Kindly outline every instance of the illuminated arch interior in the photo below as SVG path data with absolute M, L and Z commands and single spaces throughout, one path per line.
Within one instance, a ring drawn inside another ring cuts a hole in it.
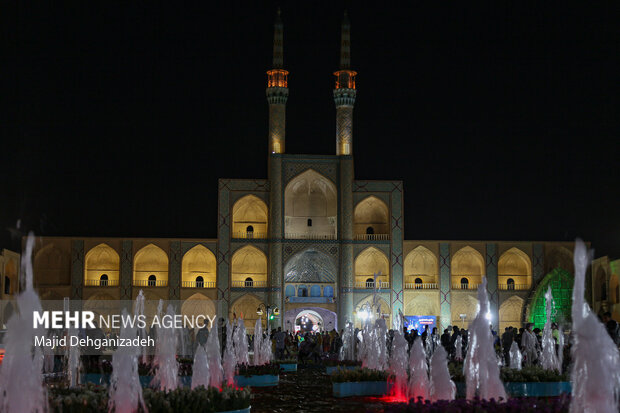
M 363 235 L 368 233 L 377 234 L 389 234 L 389 214 L 387 205 L 375 196 L 369 196 L 357 204 L 354 210 L 354 226 L 353 230 L 355 235 Z M 369 227 L 372 230 L 369 232 Z
M 149 244 L 138 251 L 135 256 L 134 261 L 134 282 L 138 282 L 147 286 L 148 282 L 149 276 L 155 275 L 158 285 L 167 284 L 169 263 L 167 254 L 160 248 L 153 244 Z
M 199 315 L 206 316 L 211 320 L 216 314 L 216 309 L 213 301 L 204 295 L 199 293 L 195 293 L 183 302 L 181 309 L 181 314 L 190 318 L 194 315 L 194 321 Z M 204 322 L 209 329 L 210 327 L 209 320 Z M 203 319 L 200 319 L 199 323 L 203 325 Z
M 267 258 L 263 252 L 252 246 L 247 246 L 235 252 L 232 258 L 232 262 L 231 269 L 233 286 L 236 283 L 244 283 L 247 278 L 252 278 L 253 282 L 261 282 L 266 283 L 267 279 Z
M 389 282 L 390 278 L 389 261 L 385 254 L 379 250 L 373 247 L 369 247 L 360 253 L 356 258 L 354 262 L 356 283 L 365 283 L 368 278 L 372 278 L 376 274 L 381 274 L 377 278 L 377 282 Z
M 469 324 L 474 320 L 479 310 L 478 300 L 471 295 L 465 294 L 461 294 L 457 299 L 453 299 L 451 307 L 451 314 L 452 320 L 451 324 L 460 328 L 468 328 Z M 465 315 L 465 319 L 460 318 L 462 314 Z
M 423 246 L 418 246 L 410 252 L 407 255 L 404 262 L 404 267 L 405 283 L 415 283 L 416 278 L 420 278 L 424 283 L 437 283 L 438 267 L 438 261 L 436 256 L 429 250 Z
M 531 260 L 524 252 L 517 248 L 511 248 L 500 256 L 498 263 L 498 284 L 507 284 L 509 279 L 514 280 L 514 283 L 518 285 L 525 285 L 525 289 L 529 289 L 532 281 L 532 271 Z
M 40 285 L 66 285 L 70 284 L 70 260 L 68 254 L 62 253 L 64 252 L 53 243 L 47 245 L 36 253 L 34 263 L 34 272 L 35 282 Z
M 85 257 L 85 263 L 84 276 L 85 284 L 93 286 L 98 285 L 103 275 L 107 275 L 108 285 L 118 285 L 119 280 L 120 260 L 119 254 L 112 248 L 103 242 L 89 250 Z
M 231 321 L 235 316 L 238 318 L 243 317 L 245 328 L 249 334 L 253 334 L 257 318 L 258 320 L 257 309 L 262 303 L 254 294 L 245 294 L 234 302 L 230 309 L 230 313 L 229 316 Z M 261 318 L 261 322 L 264 330 L 266 327 L 266 322 L 264 314 Z
M 196 245 L 185 254 L 182 261 L 182 281 L 184 287 L 194 287 L 197 279 L 197 277 L 202 277 L 203 282 L 208 286 L 212 283 L 216 283 L 216 267 L 217 267 L 215 255 L 203 245 Z
M 355 308 L 355 312 L 354 323 L 355 327 L 360 328 L 362 327 L 362 323 L 361 312 L 365 309 L 367 304 L 371 307 L 372 311 L 371 320 L 374 323 L 378 316 L 377 313 L 377 306 L 379 309 L 379 317 L 383 317 L 386 321 L 388 329 L 392 327 L 391 320 L 391 309 L 387 302 L 382 298 L 378 297 L 375 302 L 373 296 L 368 296 L 360 301 Z
M 521 328 L 522 324 L 521 320 L 524 300 L 518 296 L 513 296 L 508 299 L 504 301 L 501 305 L 499 309 L 499 330 L 500 334 L 503 333 L 506 327 L 512 327 Z
M 573 276 L 567 271 L 561 268 L 555 268 L 552 272 L 548 273 L 538 285 L 533 297 L 529 317 L 529 321 L 542 330 L 546 321 L 546 303 L 545 296 L 548 286 L 551 286 L 552 293 L 555 304 L 555 315 L 552 314 L 552 321 L 560 323 L 570 323 L 571 319 L 571 310 L 572 292 L 574 280 Z
M 252 232 L 251 236 L 258 238 L 266 238 L 268 231 L 268 206 L 260 199 L 253 195 L 247 195 L 240 199 L 234 204 L 232 214 L 233 228 L 233 236 L 238 236 L 243 237 L 248 236 L 248 232 Z
M 335 237 L 336 232 L 337 208 L 337 190 L 335 185 L 328 179 L 313 170 L 307 170 L 290 181 L 285 190 L 285 232 L 288 238 L 323 237 Z
M 455 253 L 452 257 L 451 263 L 452 283 L 455 284 L 461 284 L 461 278 L 466 277 L 469 281 L 470 284 L 480 284 L 485 273 L 485 261 L 481 254 L 476 250 L 471 247 L 466 246 Z

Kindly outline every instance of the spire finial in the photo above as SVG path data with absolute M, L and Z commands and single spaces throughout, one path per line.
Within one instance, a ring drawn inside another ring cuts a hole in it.
M 281 10 L 278 6 L 274 27 L 274 33 L 273 56 L 273 69 L 279 69 L 283 67 L 283 24 L 281 18 Z
M 350 22 L 348 16 L 347 10 L 345 9 L 342 23 L 341 28 L 341 44 L 340 67 L 341 70 L 350 68 Z

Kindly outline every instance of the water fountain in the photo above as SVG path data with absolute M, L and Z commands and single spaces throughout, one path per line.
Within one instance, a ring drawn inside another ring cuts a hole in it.
M 478 288 L 478 294 L 479 308 L 478 313 L 470 326 L 469 331 L 468 349 L 464 364 L 464 372 L 466 380 L 467 395 L 467 399 L 472 400 L 477 394 L 482 399 L 488 400 L 493 399 L 497 400 L 502 399 L 507 400 L 507 395 L 499 375 L 499 368 L 493 342 L 494 341 L 487 316 L 490 311 L 490 305 L 486 287 L 487 285 L 487 280 L 485 276 L 482 282 Z
M 346 325 L 343 331 L 342 341 L 342 345 L 339 352 L 339 360 L 355 360 L 355 344 L 354 329 L 352 321 L 347 321 Z
M 558 369 L 559 373 L 562 373 L 563 369 L 564 355 L 563 356 L 564 350 L 564 333 L 562 328 L 560 326 L 559 330 L 558 341 Z
M 410 351 L 409 363 L 410 371 L 408 390 L 408 398 L 412 398 L 416 401 L 420 398 L 423 400 L 428 400 L 430 387 L 426 354 L 423 346 L 421 337 L 417 337 L 414 341 Z
M 210 386 L 220 388 L 222 387 L 222 382 L 223 374 L 221 360 L 221 353 L 217 323 L 212 325 L 207 341 L 206 351 L 208 360 L 210 380 L 209 381 Z
M 392 342 L 391 355 L 389 362 L 389 372 L 394 376 L 394 380 L 391 391 L 391 395 L 395 400 L 404 401 L 408 401 L 407 390 L 408 350 L 408 344 L 404 336 L 400 321 L 402 318 L 402 314 L 399 310 L 399 317 L 394 322 L 394 334 Z
M 16 303 L 19 310 L 14 313 L 7 323 L 7 332 L 4 338 L 5 348 L 5 356 L 0 369 L 0 411 L 7 413 L 22 413 L 47 412 L 48 404 L 46 390 L 43 384 L 43 378 L 41 373 L 43 357 L 40 347 L 33 349 L 34 337 L 46 334 L 42 328 L 33 328 L 34 311 L 42 311 L 40 300 L 33 287 L 33 279 L 32 256 L 35 240 L 34 236 L 31 232 L 27 237 L 26 247 L 21 261 L 22 272 L 25 276 L 25 282 L 22 287 L 22 292 L 16 297 Z
M 523 358 L 517 343 L 513 341 L 513 342 L 510 348 L 509 353 L 510 368 L 517 370 L 521 370 L 522 368 L 522 360 Z
M 120 346 L 115 350 L 112 360 L 112 373 L 109 391 L 109 399 L 108 406 L 110 412 L 121 413 L 132 413 L 137 411 L 140 406 L 145 410 L 145 406 L 142 394 L 142 389 L 139 378 L 138 367 L 138 356 L 140 353 L 140 349 L 132 346 Z M 128 325 L 121 328 L 120 335 L 120 339 L 133 339 L 137 333 L 137 329 Z M 127 309 L 123 309 L 122 315 L 125 319 L 128 315 Z
M 166 327 L 162 326 L 158 332 L 154 359 L 155 375 L 153 382 L 158 389 L 164 391 L 173 390 L 178 387 L 178 372 L 179 366 L 176 358 L 177 344 L 177 332 L 172 326 Z M 175 313 L 174 308 L 171 303 L 167 309 L 167 316 L 174 320 Z
M 455 344 L 455 354 L 454 359 L 457 361 L 462 361 L 463 359 L 462 339 L 462 335 L 460 334 L 456 337 Z
M 80 350 L 79 346 L 68 346 L 66 353 L 67 362 L 66 369 L 66 373 L 69 380 L 69 387 L 76 387 L 79 382 L 80 356 Z M 73 327 L 68 330 L 67 336 L 69 341 L 71 337 L 78 337 L 78 330 Z
M 249 365 L 248 342 L 244 321 L 241 317 L 237 321 L 237 327 L 234 332 L 234 336 L 233 340 L 235 345 L 235 355 L 236 361 L 238 365 Z
M 377 353 L 375 369 L 383 371 L 388 368 L 388 361 L 389 355 L 387 345 L 387 328 L 385 319 L 380 318 L 375 321 L 375 325 L 374 330 L 372 336 L 373 352 Z
M 208 388 L 210 379 L 210 375 L 209 366 L 207 355 L 203 346 L 199 344 L 195 352 L 193 365 L 192 374 L 191 388 L 194 389 L 201 386 Z
M 233 345 L 233 330 L 228 320 L 226 322 L 226 344 L 224 352 L 223 363 L 223 369 L 224 379 L 226 383 L 231 387 L 234 383 L 234 379 L 236 367 L 237 361 L 236 363 L 235 353 Z
M 560 370 L 560 366 L 558 360 L 555 348 L 555 341 L 552 335 L 552 324 L 551 320 L 553 304 L 553 299 L 551 290 L 551 286 L 549 286 L 547 292 L 545 293 L 546 307 L 546 320 L 543 331 L 542 340 L 542 351 L 539 358 L 541 367 L 547 370 Z
M 604 326 L 593 313 L 584 299 L 586 271 L 589 265 L 592 255 L 587 249 L 582 240 L 578 239 L 575 248 L 574 259 L 575 275 L 572 302 L 573 344 L 571 350 L 573 364 L 571 373 L 572 391 L 572 397 L 569 412 L 574 413 L 617 413 L 619 409 L 620 385 L 620 355 L 617 347 L 608 334 Z
M 144 290 L 140 290 L 136 298 L 134 306 L 134 313 L 133 311 L 134 316 L 139 317 L 144 316 L 145 308 L 145 297 L 143 291 Z M 147 360 L 147 346 L 141 346 L 138 353 L 141 357 L 141 362 L 146 364 Z M 137 330 L 137 334 L 140 339 L 146 338 L 147 334 L 145 328 L 140 328 Z
M 429 397 L 432 402 L 435 402 L 439 400 L 454 400 L 456 393 L 456 385 L 451 379 L 448 367 L 448 356 L 443 346 L 439 345 L 435 350 L 431 358 L 430 367 L 430 386 Z

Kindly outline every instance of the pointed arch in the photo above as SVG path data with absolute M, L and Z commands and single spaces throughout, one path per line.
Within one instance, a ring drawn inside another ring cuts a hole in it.
M 363 239 L 374 239 L 381 235 L 389 235 L 389 210 L 385 202 L 372 195 L 365 198 L 356 205 L 354 209 L 354 234 L 356 238 Z
M 354 269 L 356 280 L 356 285 L 359 288 L 366 288 L 366 281 L 369 277 L 372 278 L 376 274 L 381 274 L 377 277 L 377 281 L 383 283 L 389 283 L 390 279 L 390 265 L 387 256 L 380 250 L 374 247 L 368 247 L 356 256 L 354 264 Z M 383 284 L 381 288 L 386 288 Z
M 521 297 L 515 295 L 510 297 L 502 303 L 499 309 L 499 334 L 503 333 L 506 327 L 511 327 L 522 328 L 522 317 L 524 301 Z
M 50 243 L 38 251 L 35 256 L 34 265 L 34 277 L 35 284 L 42 285 L 66 285 L 70 284 L 70 256 L 61 249 L 55 243 Z
M 168 272 L 169 264 L 168 255 L 159 247 L 153 244 L 149 244 L 141 249 L 135 254 L 134 261 L 134 268 L 133 281 L 135 286 L 150 286 L 153 284 L 149 282 L 149 276 L 154 275 L 156 279 L 155 286 L 162 287 L 167 286 L 168 280 Z
M 458 296 L 453 296 L 452 300 L 453 300 L 451 307 L 452 325 L 462 328 L 468 328 L 469 324 L 474 320 L 479 310 L 479 304 L 477 299 L 472 295 L 465 293 Z M 461 314 L 465 315 L 465 320 L 461 319 Z
M 106 286 L 118 286 L 119 282 L 120 266 L 120 255 L 111 247 L 103 242 L 88 251 L 85 257 L 84 276 L 84 282 L 86 286 L 99 286 L 103 285 L 100 281 L 105 274 L 107 279 Z
M 338 192 L 334 183 L 330 180 L 312 169 L 308 169 L 295 177 L 287 185 L 284 192 L 285 233 L 287 238 L 321 238 L 334 239 L 336 232 L 336 222 L 338 211 Z
M 515 247 L 513 247 L 504 252 L 500 257 L 498 263 L 498 281 L 500 288 L 504 289 L 504 287 L 509 288 L 510 280 L 512 280 L 513 289 L 520 289 L 522 290 L 531 288 L 532 278 L 532 265 L 529 256 L 521 250 Z
M 236 251 L 233 255 L 231 265 L 231 274 L 233 287 L 242 287 L 246 285 L 245 281 L 248 277 L 252 279 L 252 287 L 262 287 L 266 286 L 267 278 L 267 257 L 262 251 L 253 246 L 249 245 Z
M 267 238 L 268 230 L 268 218 L 269 212 L 266 203 L 255 195 L 246 195 L 235 202 L 232 209 L 233 238 Z
M 230 307 L 229 319 L 231 320 L 235 317 L 239 318 L 243 317 L 245 328 L 249 334 L 253 334 L 257 318 L 258 320 L 257 309 L 261 304 L 264 304 L 262 299 L 255 295 L 250 293 L 247 293 L 235 300 Z M 261 322 L 264 330 L 266 327 L 266 320 L 264 314 L 261 318 Z
M 421 279 L 423 283 L 437 283 L 438 273 L 438 260 L 435 254 L 425 247 L 421 245 L 415 248 L 406 255 L 404 262 L 404 267 L 405 283 L 415 283 L 417 278 Z
M 216 315 L 216 309 L 213 300 L 200 293 L 195 293 L 185 300 L 184 301 L 181 307 L 181 314 L 188 317 L 190 319 L 194 316 L 194 320 L 199 316 L 206 317 L 205 322 L 206 325 L 210 330 L 211 326 L 208 320 L 213 320 Z M 202 318 L 199 323 L 202 324 Z
M 566 271 L 571 274 L 574 274 L 573 252 L 562 246 L 553 246 L 545 255 L 545 272 L 549 273 L 555 269 L 560 268 Z
M 546 319 L 546 305 L 545 294 L 549 286 L 551 286 L 552 294 L 555 304 L 556 313 L 552 317 L 552 321 L 560 323 L 571 323 L 571 314 L 572 292 L 574 281 L 573 275 L 563 268 L 556 268 L 546 275 L 537 286 L 531 297 L 528 318 L 529 322 L 534 323 L 536 327 L 543 329 Z
M 373 314 L 372 315 L 372 321 L 374 322 L 378 318 L 376 305 L 379 307 L 379 316 L 385 319 L 387 327 L 391 329 L 391 308 L 387 301 L 382 297 L 377 297 L 376 301 L 374 295 L 368 295 L 359 301 L 355 307 L 355 313 L 358 314 L 367 304 L 371 306 Z M 354 323 L 356 327 L 361 328 L 361 320 L 359 316 L 355 316 Z
M 285 282 L 291 282 L 296 283 L 300 282 L 313 283 L 335 283 L 337 276 L 337 269 L 335 264 L 331 258 L 326 254 L 320 251 L 310 248 L 296 254 L 288 260 L 285 266 L 284 271 Z
M 439 303 L 437 299 L 427 295 L 420 294 L 415 296 L 406 303 L 405 310 L 405 315 L 433 315 L 438 316 L 440 315 L 439 308 Z
M 457 285 L 463 284 L 461 281 L 462 278 L 467 278 L 470 288 L 475 288 L 475 286 L 481 283 L 482 279 L 486 272 L 485 261 L 481 253 L 469 246 L 465 246 L 456 252 L 452 257 L 451 262 L 452 284 Z
M 202 286 L 205 288 L 215 288 L 216 284 L 216 271 L 217 265 L 215 255 L 209 249 L 202 245 L 198 244 L 185 253 L 182 260 L 182 286 L 187 287 L 194 288 Z M 198 277 L 202 277 L 202 284 L 197 283 Z

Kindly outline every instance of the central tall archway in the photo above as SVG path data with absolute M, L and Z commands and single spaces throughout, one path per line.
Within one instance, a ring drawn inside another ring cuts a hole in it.
M 529 310 L 529 321 L 534 323 L 535 327 L 543 329 L 546 319 L 546 305 L 545 294 L 549 286 L 551 286 L 552 295 L 555 302 L 555 314 L 552 314 L 552 321 L 560 323 L 569 323 L 571 320 L 571 313 L 572 293 L 574 281 L 574 277 L 569 272 L 562 268 L 556 268 L 546 275 L 538 285 L 531 301 L 531 307 Z

